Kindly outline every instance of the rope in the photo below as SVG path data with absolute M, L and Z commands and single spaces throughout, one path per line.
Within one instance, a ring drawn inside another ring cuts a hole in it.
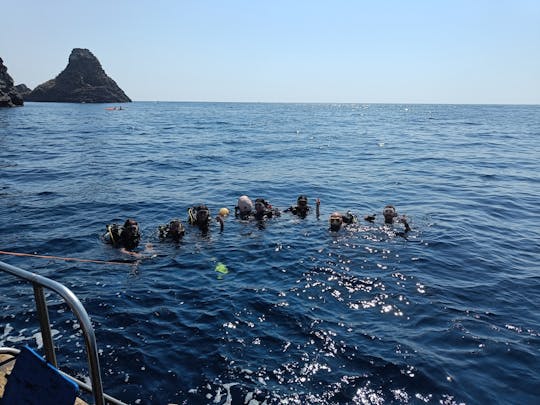
M 77 258 L 64 257 L 43 255 L 32 254 L 15 252 L 4 251 L 0 251 L 0 254 L 7 255 L 15 256 L 30 257 L 48 259 L 56 260 L 73 261 L 90 263 L 107 264 L 115 264 L 132 265 L 134 262 L 120 261 L 111 261 L 97 260 Z

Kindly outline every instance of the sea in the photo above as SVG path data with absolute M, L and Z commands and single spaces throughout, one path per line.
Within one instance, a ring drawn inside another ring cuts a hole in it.
M 83 303 L 95 329 L 105 392 L 129 404 L 537 404 L 540 400 L 540 105 L 303 104 L 151 102 L 116 104 L 27 103 L 22 108 L 0 109 L 0 260 L 67 285 Z M 31 286 L 0 272 L 0 346 L 43 348 Z M 51 292 L 47 297 L 59 368 L 88 382 L 84 342 L 78 322 L 60 298 Z M 143 233 L 136 257 L 105 243 L 106 224 L 122 224 L 128 217 L 138 220 Z M 282 215 L 264 221 L 244 220 L 234 217 L 234 208 L 241 195 L 267 199 Z M 214 219 L 207 234 L 188 224 L 188 208 L 205 203 L 214 218 L 223 206 L 231 210 L 222 230 Z M 158 228 L 178 217 L 187 229 L 179 243 L 160 239 Z M 357 215 L 358 222 L 330 232 L 327 218 L 335 211 Z M 382 211 L 390 203 L 410 223 L 411 231 L 405 233 L 400 223 L 384 225 Z M 312 209 L 304 219 L 285 211 L 303 194 Z

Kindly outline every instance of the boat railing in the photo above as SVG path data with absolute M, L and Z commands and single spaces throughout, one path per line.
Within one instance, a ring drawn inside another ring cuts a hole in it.
M 91 381 L 91 386 L 71 376 L 67 376 L 78 384 L 80 388 L 92 394 L 96 405 L 103 405 L 106 403 L 125 405 L 124 403 L 108 395 L 104 394 L 103 389 L 98 356 L 97 346 L 94 331 L 89 317 L 85 309 L 73 292 L 62 284 L 51 279 L 8 264 L 0 261 L 0 270 L 24 280 L 32 284 L 45 355 L 46 360 L 58 369 L 49 318 L 49 313 L 44 293 L 44 289 L 50 290 L 61 296 L 77 319 L 79 323 L 85 342 L 88 362 L 88 370 Z M 8 348 L 3 348 L 4 353 L 9 353 L 16 354 L 19 350 Z

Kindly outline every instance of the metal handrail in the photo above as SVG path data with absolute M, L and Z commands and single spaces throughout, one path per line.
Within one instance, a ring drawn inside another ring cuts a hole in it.
M 55 292 L 62 297 L 68 305 L 80 324 L 85 341 L 88 360 L 88 367 L 91 380 L 91 390 L 86 386 L 79 384 L 83 389 L 93 393 L 96 405 L 104 405 L 105 403 L 96 342 L 94 331 L 89 317 L 85 309 L 79 300 L 72 291 L 60 283 L 53 280 L 8 264 L 0 261 L 0 270 L 6 272 L 31 283 L 34 289 L 34 295 L 36 302 L 37 311 L 46 358 L 52 365 L 57 366 L 54 346 L 50 326 L 48 310 L 43 290 L 45 288 Z M 117 404 L 123 404 L 122 402 L 106 395 L 107 401 Z

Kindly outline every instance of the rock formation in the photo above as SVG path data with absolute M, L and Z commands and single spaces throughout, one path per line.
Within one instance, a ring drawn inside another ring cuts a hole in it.
M 38 86 L 24 98 L 27 101 L 58 102 L 93 103 L 103 103 L 132 102 L 129 98 L 119 87 L 114 80 L 107 76 L 97 58 L 87 49 L 76 48 L 72 50 L 67 67 L 54 79 L 52 79 Z
M 23 99 L 24 99 L 26 95 L 28 95 L 31 91 L 30 87 L 29 89 L 25 84 L 19 84 L 14 86 L 15 90 L 20 94 Z
M 19 93 L 15 89 L 13 80 L 7 72 L 7 68 L 3 65 L 3 61 L 0 57 L 0 107 L 8 107 L 19 106 L 23 105 L 23 99 Z

